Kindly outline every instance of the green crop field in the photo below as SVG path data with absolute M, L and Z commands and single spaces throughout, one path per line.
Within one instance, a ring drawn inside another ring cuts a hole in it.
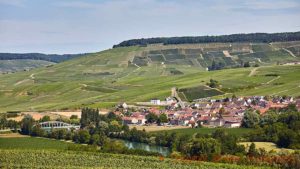
M 199 133 L 204 135 L 207 134 L 212 134 L 215 130 L 216 132 L 217 128 L 190 128 L 186 129 L 176 129 L 172 130 L 160 131 L 158 132 L 166 132 L 170 133 L 174 132 L 179 134 L 182 135 L 186 135 L 193 136 L 195 134 Z M 254 129 L 242 128 L 224 128 L 225 131 L 231 134 L 238 136 L 242 136 L 248 133 Z M 153 133 L 155 133 L 154 131 Z
M 200 162 L 184 161 L 166 158 L 162 159 L 158 157 L 146 157 L 130 155 L 112 154 L 94 152 L 96 153 L 82 152 L 62 151 L 40 150 L 1 150 L 0 161 L 0 167 L 7 168 L 74 168 L 126 168 L 135 169 L 146 168 L 177 169 L 190 169 L 194 168 L 201 169 L 211 169 L 209 168 L 222 169 L 226 168 L 229 169 L 248 169 L 257 168 L 253 166 L 243 166 L 232 164 L 211 163 L 207 162 Z M 257 167 L 258 168 L 265 168 L 263 167 Z
M 27 70 L 40 67 L 44 67 L 50 65 L 55 64 L 57 63 L 42 60 L 38 60 L 24 59 L 21 59 L 17 60 L 0 60 L 0 72 L 15 72 L 20 71 Z
M 53 140 L 45 138 L 26 137 L 22 137 L 18 138 L 0 138 L 0 150 L 7 149 L 43 149 L 43 150 L 47 149 L 66 150 L 67 148 L 71 143 L 63 141 Z
M 223 93 L 215 89 L 212 89 L 208 87 L 204 86 L 196 86 L 198 87 L 186 88 L 179 89 L 179 93 L 183 93 L 181 94 L 185 96 L 182 98 L 186 98 L 188 101 L 192 101 L 196 99 L 202 98 L 215 96 L 220 95 L 224 94 Z
M 234 65 L 240 61 L 243 56 L 235 58 L 223 57 L 221 51 L 226 49 L 230 52 L 246 51 L 250 48 L 249 44 L 234 44 L 230 48 L 228 44 L 203 44 L 201 45 L 178 45 L 151 47 L 126 47 L 107 50 L 98 53 L 90 54 L 47 67 L 39 68 L 29 71 L 10 74 L 0 75 L 0 112 L 11 111 L 38 111 L 64 109 L 75 109 L 88 106 L 95 107 L 104 107 L 109 108 L 120 102 L 133 103 L 143 101 L 147 101 L 152 98 L 158 98 L 163 99 L 171 95 L 171 88 L 174 87 L 181 89 L 193 88 L 204 85 L 212 78 L 219 81 L 222 87 L 226 89 L 225 93 L 214 97 L 230 96 L 234 93 L 241 96 L 256 95 L 283 95 L 300 96 L 300 66 L 278 66 L 275 62 L 280 62 L 300 60 L 300 57 L 294 57 L 284 50 L 279 49 L 248 54 L 243 57 L 250 57 L 261 58 L 266 57 L 271 61 L 262 63 L 260 68 L 244 68 L 226 69 L 215 71 L 205 71 L 206 66 L 210 66 L 212 59 L 210 58 L 205 59 L 201 53 L 203 52 L 199 47 L 206 51 L 211 51 L 209 55 L 229 65 Z M 160 62 L 152 62 L 146 53 L 151 53 L 151 50 L 164 56 L 171 54 L 175 57 L 173 61 L 163 64 Z M 142 66 L 134 65 L 132 62 L 136 56 L 141 57 L 143 61 L 149 61 L 146 66 Z M 192 98 L 211 96 L 211 91 L 204 89 L 201 95 L 193 95 Z M 278 73 L 278 77 L 264 76 L 269 73 Z M 192 52 L 196 59 L 191 60 L 187 57 Z M 257 50 L 261 49 L 256 46 Z
M 0 138 L 0 168 L 167 168 L 198 168 L 202 169 L 215 168 L 228 168 L 247 169 L 253 168 L 253 166 L 240 166 L 232 164 L 227 164 L 204 162 L 197 162 L 177 160 L 168 158 L 162 158 L 151 156 L 148 157 L 144 156 L 127 155 L 96 152 L 73 151 L 67 150 L 68 145 L 73 144 L 61 141 L 46 139 L 48 138 L 39 138 L 28 137 L 24 138 Z

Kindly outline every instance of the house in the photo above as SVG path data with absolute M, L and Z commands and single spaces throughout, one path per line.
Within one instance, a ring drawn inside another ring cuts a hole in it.
M 152 104 L 156 105 L 160 105 L 161 103 L 162 102 L 158 99 L 154 98 L 155 99 L 151 99 L 150 102 Z
M 137 124 L 138 123 L 138 119 L 134 117 L 123 117 L 122 120 L 123 120 L 123 124 L 128 124 L 126 125 L 131 124 Z
M 144 125 L 146 121 L 146 119 L 144 115 L 140 115 L 136 117 L 130 116 L 132 117 L 124 117 L 122 118 L 123 122 L 123 124 L 133 124 L 140 125 Z
M 224 125 L 224 127 L 229 128 L 239 128 L 241 126 L 241 122 L 233 121 L 226 121 Z
M 209 123 L 209 125 L 215 127 L 219 127 L 224 126 L 225 122 L 226 121 L 222 118 L 219 118 L 214 120 L 212 119 Z

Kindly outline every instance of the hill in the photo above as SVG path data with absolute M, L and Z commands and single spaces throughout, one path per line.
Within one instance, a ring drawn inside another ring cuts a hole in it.
M 150 44 L 159 44 L 159 43 L 167 45 L 174 44 L 187 44 L 210 43 L 238 43 L 242 42 L 263 43 L 279 42 L 294 41 L 299 41 L 300 39 L 300 32 L 285 32 L 281 33 L 260 33 L 238 34 L 227 35 L 211 36 L 196 36 L 174 37 L 165 37 L 151 38 L 147 38 L 127 40 L 113 46 L 116 47 L 132 46 L 139 45 L 144 46 Z
M 25 72 L 19 72 L 14 74 L 0 75 L 0 111 L 17 110 L 47 110 L 80 108 L 85 106 L 100 107 L 110 107 L 120 102 L 134 103 L 141 101 L 146 101 L 154 97 L 162 99 L 170 95 L 172 86 L 178 87 L 180 92 L 185 95 L 187 100 L 212 96 L 217 97 L 230 96 L 233 92 L 237 95 L 286 95 L 299 96 L 300 65 L 283 65 L 287 63 L 300 61 L 299 49 L 300 45 L 299 40 L 289 42 L 261 43 L 219 43 L 197 44 L 167 45 L 149 45 L 145 47 L 136 46 L 116 48 L 82 56 L 51 66 L 40 68 Z M 219 81 L 222 87 L 222 92 L 216 92 L 205 85 L 212 78 Z M 214 61 L 216 65 L 225 65 L 214 71 L 206 71 Z M 240 67 L 242 62 L 249 62 L 251 66 L 256 64 L 261 67 Z
M 84 55 L 85 54 L 66 54 L 62 55 L 52 54 L 30 53 L 0 53 L 0 72 L 14 72 L 33 69 L 34 68 L 46 66 L 51 65 L 58 63 Z

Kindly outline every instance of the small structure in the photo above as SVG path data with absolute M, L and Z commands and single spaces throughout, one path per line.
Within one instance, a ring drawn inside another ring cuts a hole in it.
M 51 131 L 53 129 L 65 129 L 69 130 L 73 129 L 77 130 L 81 127 L 78 125 L 74 125 L 59 121 L 49 121 L 45 122 L 42 122 L 38 124 L 40 125 L 42 129 L 49 131 Z
M 155 98 L 150 100 L 151 104 L 156 105 L 160 105 L 161 103 L 162 102 L 158 99 Z

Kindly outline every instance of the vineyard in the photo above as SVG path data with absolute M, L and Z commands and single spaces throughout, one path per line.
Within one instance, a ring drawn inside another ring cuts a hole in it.
M 186 161 L 171 159 L 165 159 L 158 157 L 145 157 L 129 155 L 112 154 L 98 153 L 84 152 L 66 151 L 44 150 L 0 150 L 0 168 L 128 168 L 132 169 L 149 168 L 153 168 L 170 169 L 168 168 L 177 169 L 190 169 L 194 168 L 203 169 L 217 168 L 238 169 L 251 169 L 256 167 L 250 166 L 242 166 L 230 164 L 211 163 L 205 162 L 196 162 Z

